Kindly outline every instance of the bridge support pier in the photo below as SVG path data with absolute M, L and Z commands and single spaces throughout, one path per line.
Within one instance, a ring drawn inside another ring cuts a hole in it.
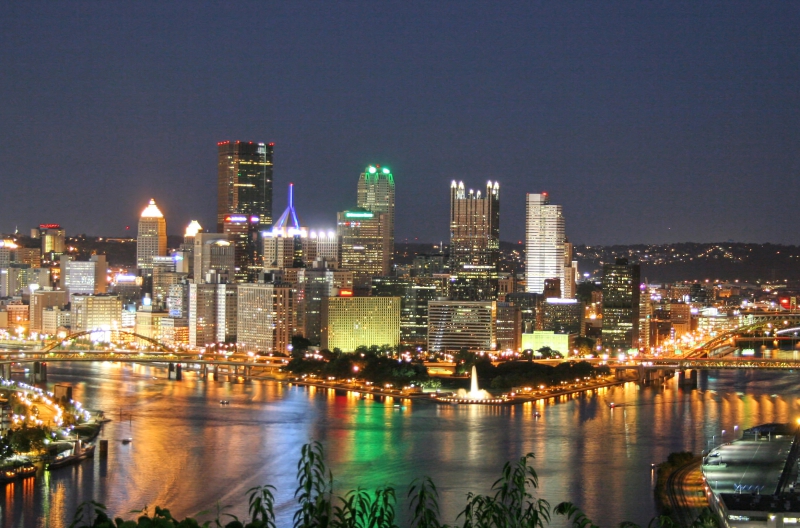
M 214 365 L 213 374 L 214 381 L 219 381 L 219 369 L 218 365 Z
M 678 375 L 678 383 L 679 387 L 690 388 L 697 388 L 697 380 L 698 378 L 696 369 L 688 369 L 686 370 L 681 370 L 677 371 Z
M 7 380 L 9 380 L 11 376 L 11 364 L 9 363 L 7 364 L 3 364 L 2 367 L 2 371 L 0 371 L 0 377 L 2 377 Z
M 45 383 L 47 382 L 47 363 L 42 363 L 40 369 L 40 382 Z
M 181 381 L 182 379 L 182 372 L 181 365 L 182 364 L 178 363 L 175 368 L 175 377 L 176 381 Z
M 168 368 L 168 379 L 171 379 L 171 374 L 175 371 L 175 367 L 174 363 L 170 362 L 169 361 Z
M 208 368 L 207 364 L 202 364 L 202 366 L 201 375 L 203 379 L 207 379 L 208 377 Z

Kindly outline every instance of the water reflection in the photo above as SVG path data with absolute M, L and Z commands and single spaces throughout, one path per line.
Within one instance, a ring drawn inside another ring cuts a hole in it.
M 399 498 L 414 477 L 432 476 L 442 495 L 443 520 L 453 522 L 468 492 L 486 492 L 506 461 L 534 451 L 543 496 L 553 504 L 569 498 L 602 526 L 629 520 L 645 525 L 655 513 L 652 493 L 654 473 L 650 467 L 674 451 L 707 449 L 713 442 L 730 441 L 745 428 L 767 421 L 793 421 L 800 413 L 793 373 L 728 371 L 702 375 L 697 390 L 678 389 L 675 379 L 665 386 L 640 387 L 632 384 L 559 399 L 516 406 L 438 406 L 429 402 L 416 402 L 397 409 L 392 399 L 361 398 L 355 394 L 272 383 L 208 382 L 186 372 L 183 382 L 166 381 L 163 372 L 146 367 L 106 363 L 50 368 L 51 380 L 73 384 L 75 396 L 91 409 L 104 409 L 114 421 L 106 425 L 102 437 L 109 439 L 109 459 L 92 461 L 6 486 L 0 497 L 0 525 L 65 528 L 79 502 L 95 498 L 118 515 L 159 503 L 178 516 L 194 515 L 219 503 L 233 505 L 230 514 L 246 515 L 246 489 L 266 482 L 277 486 L 279 526 L 291 525 L 296 466 L 300 445 L 312 439 L 323 441 L 338 491 L 358 486 L 397 485 Z M 119 441 L 128 436 L 135 440 L 125 446 Z M 219 406 L 219 400 L 229 400 L 231 405 Z

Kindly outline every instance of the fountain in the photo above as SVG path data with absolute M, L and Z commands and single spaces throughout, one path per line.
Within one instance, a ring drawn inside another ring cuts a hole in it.
M 486 404 L 493 405 L 507 403 L 511 400 L 508 396 L 496 397 L 485 390 L 479 389 L 476 366 L 473 366 L 471 372 L 471 379 L 470 390 L 459 389 L 455 394 L 438 396 L 435 397 L 437 401 L 453 404 Z

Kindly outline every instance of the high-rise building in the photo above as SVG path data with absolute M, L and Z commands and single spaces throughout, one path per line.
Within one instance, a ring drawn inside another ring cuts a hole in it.
M 37 232 L 37 236 L 41 241 L 41 250 L 44 260 L 53 261 L 60 255 L 64 253 L 65 249 L 65 230 L 58 224 L 40 224 Z
M 323 302 L 321 346 L 330 350 L 337 348 L 345 352 L 352 352 L 361 346 L 398 347 L 400 342 L 400 297 L 355 297 L 342 296 L 328 298 Z
M 579 335 L 583 334 L 583 325 L 584 307 L 582 303 L 576 299 L 548 298 L 543 305 L 543 322 L 542 329 L 546 331 L 553 331 L 558 334 L 574 334 Z
M 391 271 L 394 253 L 395 219 L 395 185 L 392 173 L 389 168 L 378 165 L 369 165 L 359 177 L 357 189 L 357 207 L 385 216 L 379 217 L 383 224 L 381 229 L 383 242 L 383 268 Z
M 564 247 L 564 279 L 561 284 L 562 290 L 562 297 L 565 298 L 570 299 L 574 298 L 577 292 L 578 270 L 578 264 L 577 260 L 574 260 L 574 249 L 573 244 L 565 240 Z
M 496 323 L 496 341 L 498 350 L 504 350 L 519 351 L 522 331 L 521 314 L 519 307 L 509 302 L 497 302 Z
M 226 141 L 218 143 L 218 200 L 217 215 L 218 231 L 222 232 L 225 217 L 231 215 L 258 216 L 261 227 L 268 227 L 272 225 L 272 201 L 273 155 L 274 143 L 260 143 L 237 141 Z
M 550 205 L 548 193 L 534 194 L 528 193 L 527 197 L 526 210 L 526 291 L 530 293 L 543 293 L 545 285 L 545 279 L 559 278 L 561 285 L 565 283 L 564 273 L 565 253 L 564 245 L 565 241 L 564 219 L 561 205 Z
M 141 215 L 138 226 L 137 247 L 137 267 L 142 275 L 151 275 L 153 257 L 158 256 L 165 256 L 167 253 L 167 231 L 166 222 L 162 213 L 156 205 L 155 201 L 151 199 L 148 205 L 144 210 Z
M 451 296 L 456 299 L 467 300 L 495 300 L 497 292 L 497 279 L 499 256 L 499 225 L 500 215 L 499 186 L 498 182 L 487 182 L 486 194 L 482 195 L 481 191 L 466 190 L 463 182 L 452 181 L 450 195 L 450 272 L 456 277 L 451 289 Z
M 64 306 L 68 303 L 68 296 L 66 291 L 60 290 L 38 290 L 31 293 L 30 308 L 30 332 L 43 332 L 43 313 L 45 309 L 56 307 L 60 308 Z
M 428 318 L 428 302 L 436 298 L 436 288 L 432 286 L 419 286 L 409 279 L 403 279 L 396 277 L 390 276 L 388 277 L 376 277 L 372 279 L 372 288 L 371 293 L 373 297 L 399 297 L 401 301 L 400 330 L 400 339 L 402 345 L 425 345 L 427 340 Z
M 602 288 L 603 292 L 603 316 L 602 339 L 603 347 L 610 350 L 625 350 L 639 347 L 640 291 L 640 268 L 638 264 L 629 264 L 627 259 L 621 258 L 616 260 L 615 264 L 606 264 L 603 268 Z
M 76 261 L 69 259 L 64 254 L 61 258 L 61 278 L 64 289 L 68 292 L 71 297 L 74 294 L 99 294 L 106 293 L 108 284 L 107 277 L 108 269 L 105 255 L 93 255 L 89 261 Z
M 302 335 L 313 344 L 320 344 L 322 327 L 322 310 L 327 298 L 337 296 L 341 290 L 353 290 L 353 272 L 349 270 L 344 270 L 327 267 L 325 261 L 315 261 L 314 267 L 298 270 L 298 327 L 302 328 Z
M 118 296 L 109 294 L 88 295 L 84 294 L 71 295 L 71 329 L 72 333 L 91 331 L 106 331 L 119 329 L 121 325 L 122 305 Z
M 220 233 L 197 233 L 194 238 L 193 256 L 194 260 L 194 281 L 198 283 L 206 280 L 206 275 L 213 270 L 219 275 L 226 275 L 226 281 L 233 281 L 235 274 L 235 246 L 231 243 L 226 234 Z
M 239 351 L 259 353 L 286 353 L 290 351 L 291 339 L 297 328 L 294 320 L 295 306 L 294 290 L 290 284 L 282 283 L 261 283 L 239 284 L 237 290 L 237 342 Z
M 261 243 L 259 234 L 260 218 L 256 215 L 227 215 L 223 222 L 223 232 L 234 245 L 234 252 L 235 270 L 232 278 L 236 283 L 253 282 L 261 271 Z
M 496 314 L 497 306 L 495 301 L 450 301 L 429 301 L 428 306 L 428 352 L 458 351 L 462 349 L 473 350 L 496 350 Z
M 372 277 L 381 276 L 386 276 L 390 274 L 390 259 L 385 258 L 386 247 L 384 230 L 388 226 L 387 213 L 376 213 L 363 208 L 357 208 L 338 213 L 337 218 L 337 231 L 340 243 L 340 267 L 353 271 L 354 288 L 364 292 L 370 291 Z
M 189 315 L 189 346 L 200 347 L 215 343 L 234 342 L 236 338 L 237 312 L 237 285 L 223 282 L 224 278 L 212 271 L 207 274 L 207 281 L 203 283 L 189 283 L 188 309 Z

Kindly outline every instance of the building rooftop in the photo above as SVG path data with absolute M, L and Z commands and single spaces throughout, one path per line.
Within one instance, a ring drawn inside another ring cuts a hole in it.
M 156 205 L 154 199 L 151 199 L 147 207 L 143 211 L 140 218 L 163 218 L 163 215 L 159 209 Z

